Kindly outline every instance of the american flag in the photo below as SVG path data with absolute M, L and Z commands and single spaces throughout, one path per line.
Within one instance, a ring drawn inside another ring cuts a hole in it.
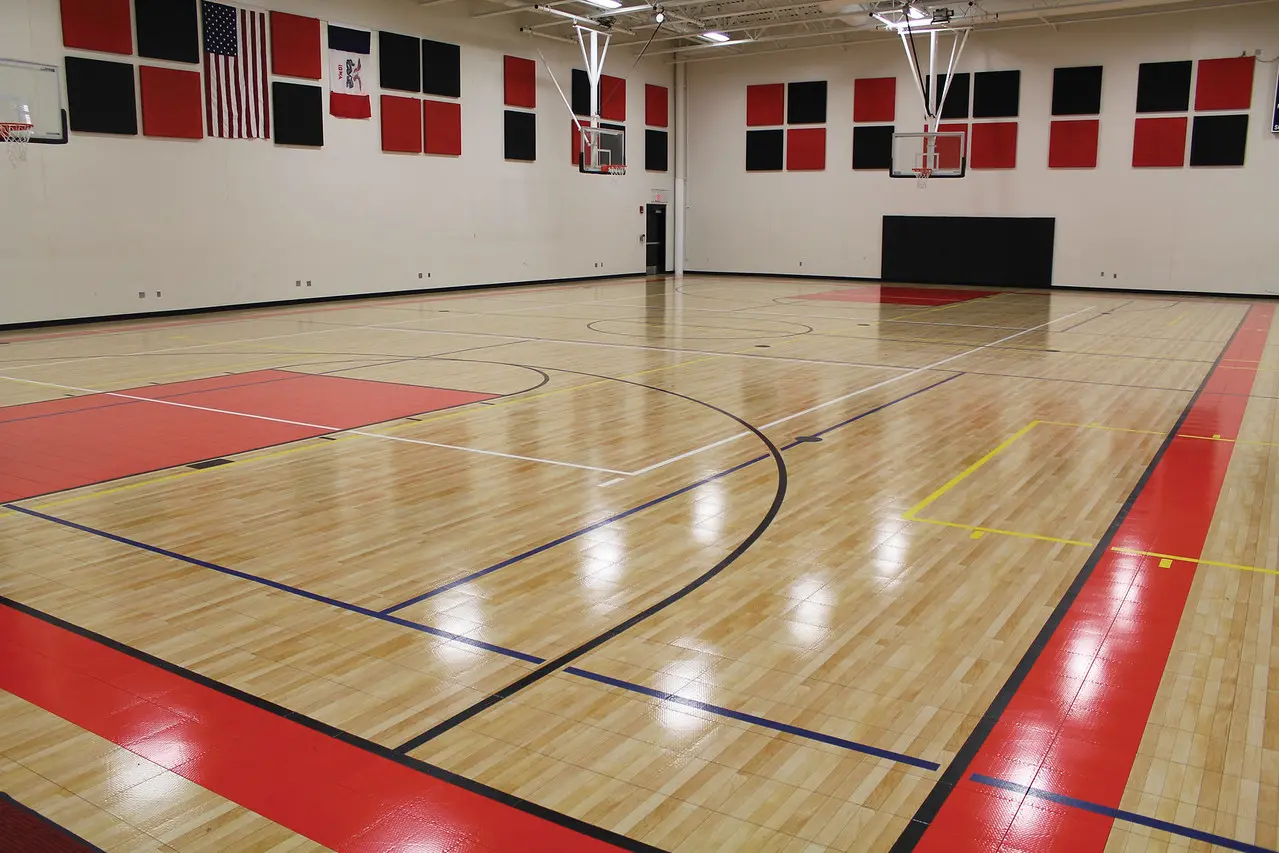
M 203 0 L 202 11 L 204 35 L 206 105 L 209 133 L 212 137 L 232 138 L 269 138 L 270 130 L 266 59 L 266 14 Z

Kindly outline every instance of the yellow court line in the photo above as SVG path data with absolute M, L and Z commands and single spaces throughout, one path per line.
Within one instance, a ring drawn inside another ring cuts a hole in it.
M 1067 422 L 1049 421 L 1038 421 L 1037 423 L 1048 425 L 1053 425 L 1086 429 L 1095 429 L 1109 431 L 1166 436 L 1166 431 L 1136 429 L 1117 427 L 1094 423 L 1088 424 Z
M 1126 548 L 1115 547 L 1111 550 L 1120 553 L 1153 557 L 1158 559 L 1191 563 L 1275 575 L 1279 575 L 1279 570 L 1196 558 L 1192 558 Z
M 931 494 L 904 514 L 903 518 L 907 520 L 924 520 L 916 518 L 917 513 L 926 508 L 964 480 L 1035 427 L 1041 422 L 1036 420 L 1021 429 Z
M 951 528 L 971 531 L 975 534 L 972 538 L 979 538 L 978 534 L 994 534 L 1054 543 L 1086 547 L 1093 547 L 1097 543 L 1088 541 L 1069 539 L 981 526 L 942 521 L 933 519 L 915 517 L 908 520 Z
M 1203 436 L 1184 434 L 1178 434 L 1178 438 L 1184 438 L 1223 442 L 1244 445 L 1275 447 L 1279 447 L 1279 443 L 1224 438 L 1220 436 Z

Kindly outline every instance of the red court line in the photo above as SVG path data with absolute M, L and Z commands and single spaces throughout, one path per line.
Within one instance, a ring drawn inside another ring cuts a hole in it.
M 798 295 L 797 299 L 837 301 L 863 303 L 936 306 L 953 304 L 996 295 L 1003 291 L 969 290 L 946 288 L 868 285 L 861 287 Z
M 510 804 L 492 799 L 501 795 L 470 782 L 467 788 L 430 774 L 445 772 L 408 759 L 395 760 L 384 749 L 229 688 L 214 689 L 213 683 L 174 667 L 164 667 L 63 626 L 37 612 L 0 598 L 0 688 L 340 853 L 385 853 L 417 849 L 452 853 L 605 853 L 618 847 L 528 810 L 532 809 L 572 825 L 577 822 L 508 796 Z M 654 849 L 617 837 L 627 849 L 642 851 Z M 581 824 L 582 828 L 602 836 L 609 833 Z
M 1179 430 L 1061 622 L 915 849 L 921 853 L 972 853 L 992 851 L 1095 853 L 1105 848 L 1114 818 L 972 781 L 974 773 L 1117 809 L 1141 743 L 1196 572 L 1196 563 L 1180 562 L 1161 569 L 1159 558 L 1118 553 L 1113 547 L 1199 558 L 1219 499 L 1234 443 L 1197 440 L 1190 435 L 1237 437 L 1248 399 L 1256 371 L 1214 369 Z M 1260 358 L 1274 317 L 1274 305 L 1253 305 L 1223 357 L 1241 359 Z
M 0 501 L 12 501 L 263 448 L 329 433 L 490 399 L 496 395 L 331 376 L 268 370 L 125 390 L 111 394 L 93 394 L 0 409 Z M 180 404 L 166 405 L 128 399 L 120 394 Z

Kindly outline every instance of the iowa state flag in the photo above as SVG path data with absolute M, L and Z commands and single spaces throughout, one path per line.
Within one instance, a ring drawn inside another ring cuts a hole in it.
M 371 100 L 365 86 L 366 75 L 372 84 L 371 53 L 371 32 L 328 25 L 330 96 L 330 114 L 336 117 L 366 119 L 371 117 Z

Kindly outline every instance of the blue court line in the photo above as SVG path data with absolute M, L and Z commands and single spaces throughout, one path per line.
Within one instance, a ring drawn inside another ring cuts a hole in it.
M 384 609 L 380 613 L 389 614 L 421 602 L 505 568 L 618 521 L 674 498 L 770 458 L 769 454 L 763 454 L 756 457 L 602 520 L 490 566 L 448 582 L 438 587 Z M 848 425 L 955 379 L 965 374 L 959 372 L 910 393 L 873 408 L 812 434 L 820 436 Z M 801 442 L 793 442 L 779 448 L 783 451 L 791 449 Z
M 222 574 L 245 580 L 300 597 L 508 657 L 536 664 L 544 663 L 545 659 L 408 620 L 388 615 L 333 598 L 114 534 L 11 504 L 3 504 L 5 508 L 62 526 Z M 663 700 L 686 705 L 722 716 L 854 751 L 930 770 L 939 769 L 937 764 L 879 748 L 774 721 L 726 708 L 692 700 L 571 666 L 564 671 L 573 675 Z
M 185 555 L 125 537 L 12 504 L 3 504 L 4 508 L 30 516 L 209 570 L 248 581 L 314 601 L 460 643 L 534 664 L 544 664 L 545 659 L 397 617 L 391 616 L 366 608 L 296 587 Z
M 911 756 L 753 715 L 647 687 L 574 667 L 567 667 L 566 673 L 625 690 L 645 695 L 663 701 L 682 705 L 762 727 L 839 747 L 848 750 L 886 759 L 931 771 L 940 770 L 940 764 Z
M 1112 818 L 1153 828 L 1172 834 L 1244 853 L 1276 853 L 1276 851 L 1250 843 L 1235 840 L 1218 835 L 1124 810 L 1110 807 L 980 774 L 972 774 L 971 779 L 985 785 L 1031 796 Z

